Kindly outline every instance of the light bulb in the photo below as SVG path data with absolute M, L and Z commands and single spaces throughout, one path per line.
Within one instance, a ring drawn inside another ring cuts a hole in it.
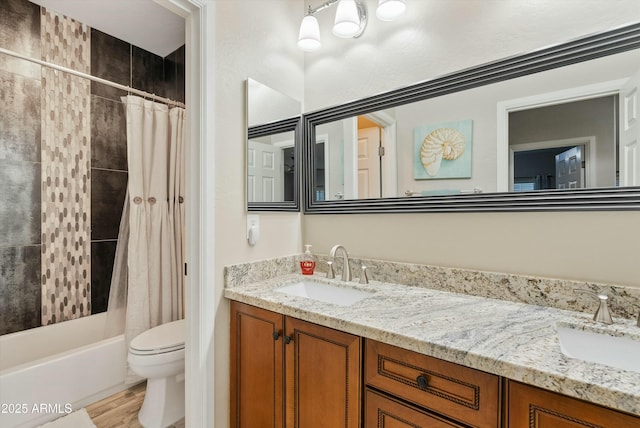
M 304 51 L 309 52 L 315 51 L 321 47 L 320 34 L 318 20 L 312 15 L 308 15 L 303 18 L 299 32 L 298 47 Z
M 376 13 L 377 18 L 383 21 L 391 21 L 403 14 L 406 8 L 405 0 L 379 0 L 379 4 Z
M 336 13 L 333 29 L 332 33 L 338 37 L 347 38 L 355 36 L 360 31 L 360 18 L 355 0 L 340 0 Z

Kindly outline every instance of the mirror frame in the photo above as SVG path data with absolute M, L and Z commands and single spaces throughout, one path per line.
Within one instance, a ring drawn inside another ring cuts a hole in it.
M 291 118 L 260 125 L 249 127 L 247 133 L 247 145 L 250 138 L 256 138 L 293 131 L 294 133 L 294 155 L 296 159 L 296 166 L 294 172 L 294 186 L 293 191 L 294 201 L 270 202 L 247 202 L 247 211 L 285 211 L 296 212 L 300 211 L 300 184 L 301 178 L 300 169 L 302 165 L 301 156 L 301 117 L 297 116 Z M 247 184 L 245 181 L 245 195 L 248 195 L 247 188 Z M 245 160 L 245 168 L 247 163 Z
M 444 212 L 567 211 L 622 210 L 640 210 L 640 186 L 567 190 L 557 190 L 526 192 L 505 192 L 440 196 L 420 196 L 368 199 L 314 201 L 313 176 L 315 133 L 316 126 L 327 123 L 482 86 L 640 48 L 640 22 L 625 26 L 539 50 L 466 69 L 412 85 L 340 105 L 302 114 L 302 152 L 304 214 Z

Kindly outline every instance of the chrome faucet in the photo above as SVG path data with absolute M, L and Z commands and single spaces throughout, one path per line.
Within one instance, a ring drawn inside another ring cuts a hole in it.
M 585 294 L 587 294 L 598 299 L 599 299 L 599 306 L 594 315 L 593 319 L 594 321 L 606 324 L 614 324 L 608 307 L 608 296 L 601 294 L 597 294 L 591 291 L 587 290 L 576 289 L 573 291 Z
M 338 250 L 342 250 L 343 256 L 342 281 L 351 281 L 352 277 L 350 268 L 349 263 L 349 258 L 348 253 L 345 247 L 339 244 L 334 246 L 331 250 L 329 255 L 334 262 L 336 254 Z

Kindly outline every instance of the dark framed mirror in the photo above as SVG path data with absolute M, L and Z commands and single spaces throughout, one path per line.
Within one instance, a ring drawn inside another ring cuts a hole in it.
M 640 84 L 640 22 L 554 46 L 452 73 L 438 78 L 344 104 L 303 114 L 303 196 L 305 213 L 348 213 L 591 210 L 640 210 L 640 126 L 638 118 L 638 88 Z M 575 129 L 581 121 L 592 127 Z M 595 122 L 605 123 L 596 129 Z
M 301 130 L 300 125 L 301 103 L 294 99 L 250 78 L 247 82 L 247 150 L 246 173 L 247 211 L 300 211 L 300 153 Z

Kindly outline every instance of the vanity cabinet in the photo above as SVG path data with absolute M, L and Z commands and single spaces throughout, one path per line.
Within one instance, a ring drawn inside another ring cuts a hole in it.
M 454 427 L 471 426 L 481 428 L 495 428 L 500 426 L 500 377 L 376 341 L 367 339 L 365 343 L 365 381 L 367 388 L 365 410 L 365 427 Z
M 508 381 L 508 408 L 508 428 L 636 428 L 640 427 L 640 417 L 630 415 L 546 390 L 512 381 Z
M 356 336 L 241 303 L 231 301 L 231 426 L 237 428 L 296 428 L 356 428 L 360 426 L 362 377 L 361 370 L 361 338 Z

